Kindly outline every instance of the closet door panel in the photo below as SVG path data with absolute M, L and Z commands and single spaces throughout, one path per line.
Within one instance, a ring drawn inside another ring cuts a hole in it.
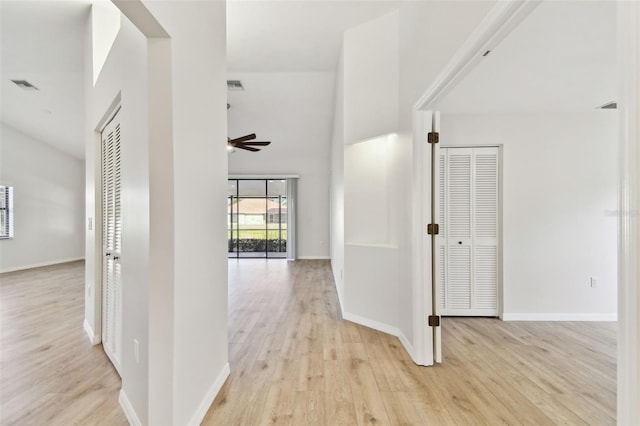
M 443 315 L 496 316 L 498 312 L 498 275 L 499 261 L 498 257 L 499 225 L 499 162 L 498 149 L 494 147 L 480 148 L 441 148 L 439 167 L 440 176 L 439 205 L 441 232 L 439 240 L 440 268 L 440 304 Z

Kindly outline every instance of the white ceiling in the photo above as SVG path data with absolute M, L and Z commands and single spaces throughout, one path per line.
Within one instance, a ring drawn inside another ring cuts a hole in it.
M 327 155 L 332 128 L 334 89 L 334 74 L 327 72 L 301 72 L 297 73 L 230 73 L 229 78 L 240 79 L 245 87 L 245 91 L 228 91 L 228 101 L 231 107 L 228 111 L 228 132 L 230 138 L 237 138 L 254 132 L 260 141 L 272 141 L 271 145 L 256 153 L 238 150 L 230 156 L 230 171 L 236 172 L 235 167 L 239 161 L 252 160 L 262 161 L 266 158 L 292 158 Z M 267 160 L 259 169 L 263 171 L 269 169 L 270 165 Z
M 84 113 L 83 76 L 84 28 L 91 0 L 47 0 L 25 1 L 1 0 L 0 5 L 0 24 L 1 52 L 0 59 L 1 121 L 36 139 L 49 144 L 80 159 L 84 158 Z M 334 71 L 344 30 L 381 15 L 397 7 L 398 1 L 347 1 L 343 0 L 323 1 L 247 1 L 233 0 L 228 3 L 228 45 L 229 69 L 233 71 Z M 25 79 L 37 87 L 39 91 L 25 91 L 14 85 L 10 79 Z
M 440 111 L 452 113 L 487 113 L 554 112 L 563 112 L 591 110 L 616 98 L 616 4 L 612 1 L 548 1 L 542 3 L 510 34 L 480 62 L 478 66 L 437 105 Z
M 569 110 L 593 108 L 615 98 L 615 2 L 545 2 L 487 57 L 440 105 L 442 111 L 469 112 L 508 112 L 538 110 Z M 19 1 L 1 0 L 0 5 L 1 66 L 1 120 L 24 133 L 80 158 L 84 158 L 83 133 L 84 103 L 83 78 L 84 25 L 89 9 L 89 0 L 61 0 Z M 391 11 L 399 6 L 399 1 L 319 1 L 311 0 L 289 1 L 251 1 L 231 0 L 228 4 L 228 66 L 230 71 L 257 72 L 334 71 L 344 30 Z M 12 84 L 9 79 L 26 79 L 38 87 L 40 91 L 25 91 Z M 250 101 L 252 87 L 247 87 L 244 100 L 236 99 L 236 113 L 240 113 L 241 103 Z M 232 127 L 241 124 L 230 119 Z
M 83 88 L 84 46 L 84 25 L 90 9 L 90 0 L 60 1 L 10 1 L 2 0 L 0 4 L 1 19 L 0 24 L 1 50 L 0 59 L 1 121 L 36 139 L 47 143 L 80 159 L 84 158 L 83 132 L 84 104 Z M 26 91 L 11 83 L 12 79 L 27 80 L 40 90 Z
M 334 71 L 336 66 L 344 30 L 348 29 L 387 13 L 399 7 L 400 1 L 377 1 L 321 0 L 275 1 L 271 0 L 253 1 L 230 0 L 227 5 L 228 69 L 232 71 L 249 72 L 308 71 Z

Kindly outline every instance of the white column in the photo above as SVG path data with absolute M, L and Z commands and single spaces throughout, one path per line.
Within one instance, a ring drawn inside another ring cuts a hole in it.
M 640 394 L 639 390 L 640 380 L 640 292 L 638 288 L 639 271 L 638 252 L 640 237 L 638 223 L 638 199 L 640 199 L 638 180 L 640 122 L 640 89 L 638 74 L 640 67 L 640 2 L 618 2 L 618 35 L 619 97 L 618 101 L 620 133 L 619 156 L 619 178 L 618 275 L 619 284 L 618 293 L 618 392 L 617 423 L 621 425 L 633 425 L 640 424 Z

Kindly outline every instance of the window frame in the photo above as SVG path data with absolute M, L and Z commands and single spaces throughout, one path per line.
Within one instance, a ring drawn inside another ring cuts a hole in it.
M 10 239 L 14 238 L 14 224 L 13 201 L 13 187 L 10 186 L 0 185 L 0 198 L 4 199 L 2 204 L 0 204 L 0 215 L 3 215 L 5 218 L 4 226 L 0 226 L 0 240 Z

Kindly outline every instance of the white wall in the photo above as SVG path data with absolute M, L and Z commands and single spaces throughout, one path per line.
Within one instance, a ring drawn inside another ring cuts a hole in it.
M 122 97 L 121 126 L 122 213 L 123 229 L 121 261 L 123 292 L 123 310 L 122 388 L 142 423 L 148 423 L 149 341 L 149 304 L 148 300 L 150 267 L 149 252 L 149 151 L 147 92 L 146 58 L 147 54 L 146 39 L 129 20 L 123 18 L 121 27 L 94 87 L 93 82 L 91 36 L 86 39 L 85 93 L 87 109 L 85 130 L 86 134 L 86 217 L 94 221 L 94 229 L 86 232 L 86 282 L 85 320 L 95 335 L 100 336 L 101 332 L 100 298 L 102 273 L 101 256 L 100 138 L 95 130 L 111 108 L 118 96 Z M 140 361 L 136 365 L 133 355 L 133 337 L 140 342 Z M 91 35 L 91 23 L 87 22 L 87 33 Z
M 399 81 L 399 15 L 396 11 L 348 30 L 344 33 L 343 55 L 338 72 L 343 86 L 336 93 L 336 103 L 343 105 L 343 111 L 337 108 L 334 129 L 332 167 L 333 203 L 343 211 L 333 210 L 337 228 L 332 230 L 335 239 L 333 246 L 344 237 L 344 266 L 339 258 L 333 262 L 335 282 L 345 281 L 337 289 L 342 292 L 343 314 L 345 318 L 396 334 L 406 336 L 405 330 L 398 330 L 399 319 L 398 289 L 402 274 L 399 265 L 401 249 L 398 244 L 399 228 L 404 225 L 398 223 L 396 189 L 401 172 L 397 169 L 400 147 L 396 137 Z M 343 228 L 340 227 L 340 219 L 344 220 Z
M 617 302 L 617 223 L 616 219 L 617 187 L 617 126 L 616 111 L 595 110 L 587 112 L 527 115 L 442 115 L 441 142 L 443 146 L 468 145 L 503 145 L 503 286 L 505 319 L 615 319 Z M 590 288 L 591 276 L 598 278 L 598 288 Z
M 339 57 L 335 79 L 334 113 L 333 122 L 333 129 L 331 142 L 330 177 L 330 254 L 333 274 L 341 307 L 344 299 L 344 185 L 344 66 L 343 58 L 345 53 L 341 49 Z
M 398 122 L 399 55 L 399 13 L 395 11 L 345 31 L 343 48 L 344 84 L 344 132 L 345 144 L 349 144 L 396 131 Z
M 397 324 L 398 316 L 397 292 L 399 251 L 396 235 L 397 224 L 393 223 L 395 205 L 391 191 L 396 182 L 392 167 L 397 149 L 397 136 L 392 134 L 346 146 L 344 150 L 344 218 L 345 262 L 344 277 L 346 285 L 344 295 L 344 316 L 348 319 L 358 318 L 371 320 L 391 328 Z M 399 333 L 392 328 L 391 332 Z
M 31 138 L 2 122 L 0 130 L 0 184 L 14 187 L 14 239 L 0 240 L 0 272 L 22 269 L 84 258 L 83 223 L 84 185 L 84 165 L 82 161 L 58 150 L 45 143 Z
M 227 78 L 242 80 L 245 91 L 229 91 L 227 98 L 232 107 L 228 111 L 229 137 L 234 138 L 255 132 L 258 140 L 268 140 L 273 143 L 259 152 L 237 150 L 229 155 L 229 175 L 272 175 L 299 174 L 297 216 L 297 258 L 329 258 L 329 163 L 334 83 L 334 73 L 323 72 L 271 73 L 246 73 L 230 72 Z
M 346 146 L 344 152 L 344 180 L 345 240 L 347 244 L 367 244 L 371 245 L 390 244 L 391 240 L 390 230 L 392 226 L 391 219 L 391 213 L 394 207 L 391 203 L 389 191 L 393 177 L 389 165 L 392 156 L 396 139 L 395 135 L 389 135 Z
M 400 64 L 399 125 L 401 134 L 410 134 L 412 126 L 412 109 L 414 104 L 429 87 L 439 73 L 495 4 L 495 0 L 480 0 L 478 1 L 439 1 L 429 2 L 417 1 L 403 2 L 400 11 Z
M 226 4 L 222 2 L 183 1 L 163 3 L 148 1 L 146 5 L 171 36 L 174 188 L 175 194 L 174 300 L 173 347 L 173 425 L 199 424 L 229 373 L 227 331 L 227 186 L 228 165 L 226 145 L 227 127 L 226 104 Z
M 149 2 L 145 4 L 127 1 L 117 3 L 145 32 L 144 36 L 128 19 L 123 18 L 122 26 L 94 88 L 90 64 L 85 71 L 88 115 L 86 128 L 87 146 L 87 217 L 100 217 L 95 200 L 99 198 L 99 139 L 95 130 L 116 99 L 121 98 L 123 240 L 121 257 L 123 289 L 123 345 L 121 401 L 131 421 L 139 420 L 143 424 L 198 424 L 228 375 L 227 313 L 226 220 L 227 156 L 225 143 L 211 143 L 226 138 L 225 88 L 225 4 L 221 2 Z M 100 245 L 96 233 L 87 233 L 87 286 L 99 292 L 100 270 Z M 97 335 L 100 327 L 99 298 L 89 291 L 86 303 L 86 320 Z M 140 362 L 134 360 L 133 339 L 140 342 Z M 91 61 L 91 42 L 87 41 L 87 63 Z
M 332 260 L 335 282 L 341 283 L 339 272 L 344 269 L 344 294 L 349 295 L 343 305 L 344 313 L 356 315 L 352 319 L 406 337 L 405 343 L 410 351 L 415 337 L 413 328 L 412 245 L 412 107 L 438 73 L 484 17 L 495 2 L 403 2 L 399 10 L 346 31 L 343 44 L 343 57 L 337 69 L 338 78 L 343 75 L 344 90 L 338 84 L 336 92 L 336 104 L 344 104 L 344 113 L 336 109 L 331 165 L 332 183 L 332 253 L 339 255 Z M 348 210 L 341 211 L 342 202 L 346 206 L 348 202 L 342 192 L 344 185 L 343 145 L 378 136 L 388 133 L 398 133 L 397 139 L 386 166 L 391 179 L 387 181 L 387 191 L 390 208 L 387 244 L 376 249 L 387 254 L 378 256 L 367 252 L 376 248 L 353 244 L 345 254 L 343 267 L 340 257 L 342 245 L 341 237 L 349 232 L 341 227 L 341 213 L 348 216 Z M 381 273 L 367 275 L 365 268 L 373 268 Z M 370 275 L 375 277 L 375 283 L 369 281 Z M 337 283 L 339 294 L 342 287 Z
M 640 422 L 640 406 L 637 402 L 640 394 L 640 294 L 637 284 L 640 271 L 637 256 L 640 239 L 637 215 L 631 215 L 627 209 L 637 209 L 640 196 L 640 186 L 637 185 L 640 160 L 640 121 L 638 117 L 640 110 L 640 79 L 636 70 L 640 67 L 640 39 L 636 36 L 640 30 L 640 3 L 629 2 L 618 5 L 618 13 L 619 93 L 620 153 L 619 165 L 620 171 L 620 195 L 618 205 L 620 209 L 620 234 L 627 236 L 618 243 L 621 249 L 620 258 L 619 312 L 617 374 L 618 393 L 617 419 L 620 424 L 636 424 Z

